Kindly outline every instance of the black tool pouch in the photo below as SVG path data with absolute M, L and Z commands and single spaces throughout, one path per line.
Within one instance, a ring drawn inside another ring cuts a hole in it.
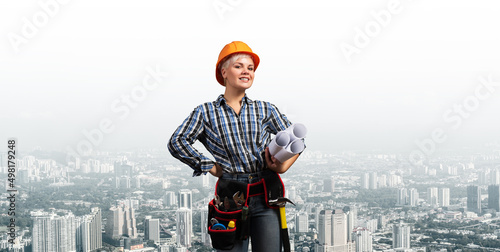
M 272 172 L 265 175 L 260 181 L 250 184 L 240 182 L 232 180 L 219 179 L 217 183 L 215 192 L 220 201 L 219 205 L 215 199 L 209 202 L 209 209 L 207 226 L 211 239 L 213 248 L 223 250 L 228 250 L 232 249 L 236 240 L 244 240 L 248 238 L 250 226 L 250 217 L 248 213 L 248 198 L 264 194 L 267 206 L 275 209 L 280 207 L 269 205 L 268 201 L 283 197 L 285 193 L 284 189 L 284 185 L 280 177 L 277 173 Z M 216 219 L 218 223 L 223 224 L 226 228 L 231 220 L 235 222 L 235 227 L 231 229 L 221 230 L 213 230 L 211 221 L 212 217 Z M 245 202 L 241 206 L 237 206 L 233 199 L 233 195 L 237 192 L 241 192 L 245 197 Z M 226 198 L 229 199 L 224 203 Z
M 280 207 L 278 206 L 273 206 L 269 205 L 269 201 L 271 200 L 275 200 L 281 197 L 285 197 L 285 190 L 284 183 L 283 183 L 279 174 L 273 172 L 273 173 L 268 174 L 261 180 L 264 184 L 265 199 L 266 203 L 269 208 L 277 209 Z
M 209 209 L 207 226 L 211 239 L 213 248 L 223 250 L 228 250 L 232 249 L 236 240 L 243 240 L 248 238 L 249 232 L 249 221 L 247 200 L 248 196 L 247 192 L 248 184 L 229 180 L 219 180 L 216 187 L 216 195 L 220 198 L 222 203 L 218 208 L 216 202 L 214 198 L 209 204 Z M 216 218 L 217 222 L 227 227 L 230 221 L 235 222 L 235 227 L 230 229 L 222 230 L 213 230 L 211 220 L 212 218 Z M 245 197 L 245 202 L 242 206 L 238 207 L 234 201 L 233 198 L 234 193 L 240 191 Z M 226 198 L 228 199 L 228 203 L 224 204 Z

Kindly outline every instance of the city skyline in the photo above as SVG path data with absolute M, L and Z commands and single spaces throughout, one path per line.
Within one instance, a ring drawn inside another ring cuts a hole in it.
M 304 154 L 282 178 L 287 190 L 287 196 L 295 202 L 297 206 L 287 206 L 287 220 L 293 246 L 300 252 L 313 248 L 337 251 L 359 251 L 370 247 L 376 251 L 390 251 L 398 246 L 417 252 L 426 247 L 437 248 L 460 248 L 464 246 L 478 246 L 477 240 L 489 241 L 500 234 L 498 228 L 499 182 L 495 176 L 500 170 L 497 164 L 500 159 L 500 154 L 486 155 L 481 153 L 444 157 L 434 160 L 422 167 L 413 167 L 402 155 L 346 152 L 337 154 L 314 152 Z M 66 234 L 58 240 L 28 239 L 23 218 L 30 216 L 17 215 L 17 232 L 19 243 L 33 246 L 53 246 L 67 240 L 70 247 L 99 246 L 94 231 L 99 224 L 102 229 L 102 246 L 122 246 L 150 251 L 172 248 L 181 249 L 210 247 L 210 238 L 206 232 L 208 203 L 213 198 L 215 179 L 211 176 L 192 178 L 189 167 L 177 161 L 172 160 L 160 150 L 150 151 L 144 150 L 140 152 L 111 152 L 83 158 L 78 163 L 53 160 L 52 153 L 40 152 L 18 158 L 18 176 L 15 182 L 22 197 L 18 198 L 22 207 L 15 211 L 46 212 L 38 216 L 54 216 L 47 223 L 70 219 L 80 223 L 68 229 L 76 235 L 72 243 Z M 456 234 L 474 238 L 466 244 L 439 238 L 447 227 Z M 69 228 L 44 229 L 34 222 L 32 235 L 46 237 Z M 138 181 L 127 186 L 117 186 L 116 178 L 126 178 L 130 181 Z M 0 241 L 0 249 L 8 243 L 4 235 Z M 2 167 L 0 173 L 7 174 L 7 167 Z M 440 244 L 429 243 L 433 240 L 440 239 Z

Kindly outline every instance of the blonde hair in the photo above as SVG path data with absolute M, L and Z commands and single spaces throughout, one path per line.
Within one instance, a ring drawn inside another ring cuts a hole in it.
M 237 53 L 232 55 L 221 64 L 219 64 L 219 71 L 223 68 L 227 69 L 229 65 L 233 63 L 237 60 L 241 58 L 250 58 L 254 61 L 255 61 L 251 55 L 244 53 Z

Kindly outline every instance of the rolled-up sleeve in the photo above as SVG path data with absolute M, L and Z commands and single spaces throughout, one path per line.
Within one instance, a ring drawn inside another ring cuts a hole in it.
M 287 128 L 292 124 L 287 118 L 284 114 L 281 114 L 277 107 L 269 102 L 268 108 L 269 107 L 268 117 L 269 119 L 271 132 L 272 134 L 276 134 L 281 131 L 285 130 Z
M 274 105 L 269 103 L 269 107 L 270 109 L 268 114 L 269 118 L 271 132 L 272 134 L 276 134 L 279 132 L 284 130 L 292 125 L 292 124 L 284 114 L 280 113 L 279 109 Z M 304 149 L 306 148 L 305 139 L 301 139 L 304 144 Z M 302 152 L 298 153 L 301 154 Z
M 202 107 L 198 106 L 183 122 L 175 131 L 171 137 L 167 145 L 168 149 L 172 156 L 191 167 L 194 171 L 192 176 L 198 176 L 207 172 L 214 166 L 214 162 L 202 154 L 193 147 L 194 142 L 200 138 L 204 132 L 204 124 L 202 112 Z

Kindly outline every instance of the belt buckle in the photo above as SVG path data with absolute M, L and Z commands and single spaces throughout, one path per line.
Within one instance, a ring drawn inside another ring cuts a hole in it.
M 249 181 L 253 179 L 253 176 L 251 175 L 248 176 Z

